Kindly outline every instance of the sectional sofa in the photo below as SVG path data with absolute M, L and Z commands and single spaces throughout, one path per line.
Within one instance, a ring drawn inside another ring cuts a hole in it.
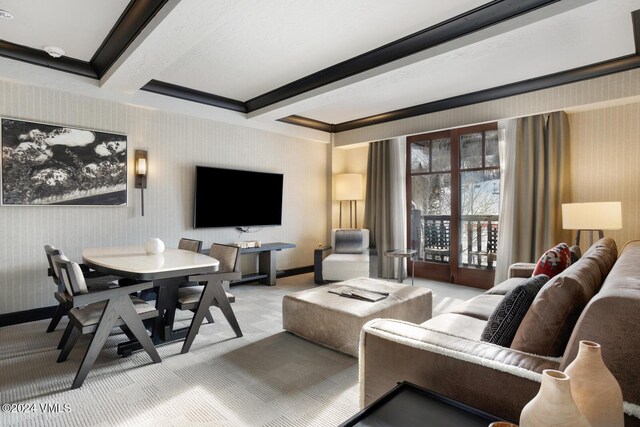
M 392 388 L 397 382 L 406 380 L 511 421 L 518 422 L 520 413 L 525 404 L 534 397 L 540 386 L 541 374 L 544 369 L 563 369 L 575 358 L 580 340 L 591 340 L 601 344 L 604 361 L 620 383 L 625 401 L 625 424 L 640 427 L 640 240 L 626 243 L 619 258 L 615 242 L 607 237 L 593 244 L 579 260 L 545 284 L 535 298 L 518 329 L 512 345 L 521 350 L 480 341 L 482 332 L 495 308 L 509 291 L 524 281 L 527 277 L 512 277 L 483 294 L 421 324 L 385 319 L 376 319 L 366 324 L 362 330 L 360 346 L 360 369 L 361 405 L 367 405 Z M 513 270 L 516 276 L 530 276 L 532 271 L 521 267 Z M 538 349 L 547 354 L 535 354 L 521 349 Z

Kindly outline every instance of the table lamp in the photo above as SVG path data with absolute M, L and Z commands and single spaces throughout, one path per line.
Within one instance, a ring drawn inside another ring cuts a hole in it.
M 339 221 L 339 227 L 342 228 L 342 201 L 349 201 L 350 228 L 353 228 L 353 218 L 354 204 L 355 206 L 355 228 L 357 228 L 357 201 L 363 199 L 362 174 L 340 174 L 335 176 L 336 188 L 336 200 L 340 202 Z
M 603 230 L 620 230 L 622 227 L 621 202 L 594 202 L 592 203 L 574 203 L 562 204 L 562 215 L 563 229 L 577 230 L 575 245 L 580 245 L 580 236 L 582 231 L 589 231 L 591 245 L 593 242 L 593 232 L 597 230 L 599 238 L 604 237 Z

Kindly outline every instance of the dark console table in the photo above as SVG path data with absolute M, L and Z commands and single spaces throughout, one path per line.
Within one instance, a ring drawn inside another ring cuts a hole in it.
M 394 427 L 413 427 L 417 426 L 432 427 L 447 427 L 451 426 L 468 427 L 486 427 L 492 422 L 502 420 L 494 416 L 408 382 L 401 382 L 393 389 L 341 425 L 341 427 L 359 426 Z
M 275 286 L 278 272 L 276 268 L 276 252 L 285 249 L 296 248 L 295 244 L 279 242 L 265 243 L 260 247 L 246 248 L 240 248 L 240 255 L 254 253 L 258 254 L 258 273 L 243 274 L 241 279 L 232 281 L 231 285 L 258 281 L 259 283 L 271 286 Z M 209 254 L 209 249 L 203 249 L 201 252 L 205 254 Z

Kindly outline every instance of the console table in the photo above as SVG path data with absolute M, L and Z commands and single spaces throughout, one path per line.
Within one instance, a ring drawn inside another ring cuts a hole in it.
M 276 252 L 285 249 L 295 248 L 296 244 L 279 242 L 263 243 L 260 247 L 246 248 L 240 248 L 240 255 L 258 253 L 258 273 L 243 274 L 241 279 L 232 281 L 231 285 L 258 281 L 259 283 L 275 287 L 277 274 L 276 263 Z M 204 249 L 201 251 L 204 255 L 209 253 L 209 249 Z
M 393 389 L 344 423 L 340 427 L 360 426 L 395 427 L 411 427 L 415 426 L 438 427 L 458 426 L 463 427 L 487 427 L 490 423 L 502 420 L 494 416 L 408 382 L 401 382 Z

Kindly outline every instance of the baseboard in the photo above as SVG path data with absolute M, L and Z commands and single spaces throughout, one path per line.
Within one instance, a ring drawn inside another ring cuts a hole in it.
M 51 318 L 56 311 L 57 305 L 55 306 L 51 306 L 32 309 L 9 313 L 4 314 L 0 314 L 0 327 L 15 325 L 35 321 L 47 319 Z
M 314 270 L 313 264 L 309 266 L 300 267 L 284 270 L 283 269 L 282 274 L 278 275 L 278 277 L 286 277 L 303 274 L 308 273 L 312 273 Z

